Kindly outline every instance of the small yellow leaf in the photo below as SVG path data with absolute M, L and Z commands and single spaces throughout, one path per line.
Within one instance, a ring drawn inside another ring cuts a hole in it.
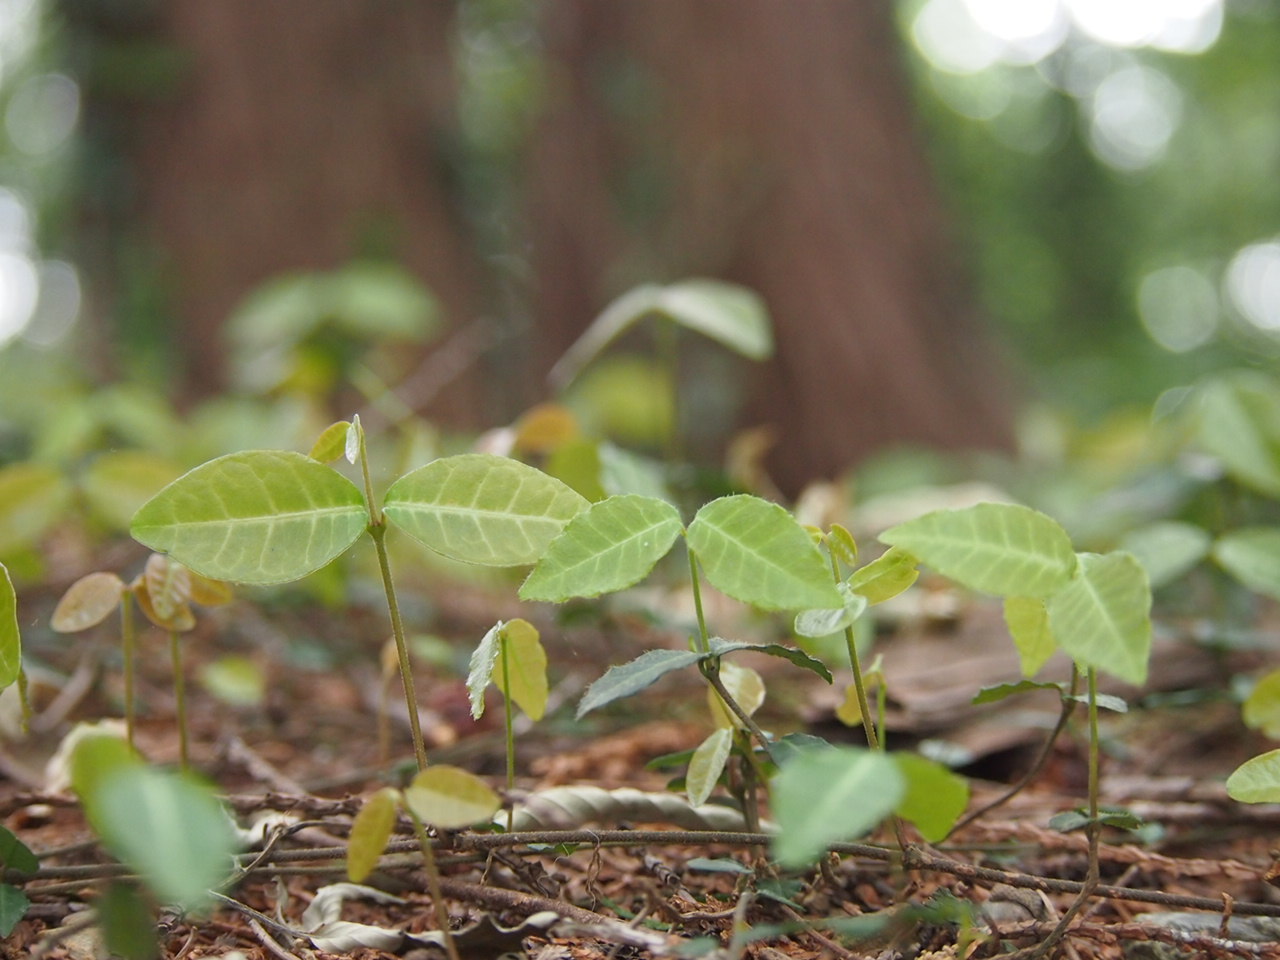
M 220 580 L 211 579 L 189 571 L 191 600 L 199 605 L 207 607 L 224 605 L 231 602 L 234 597 L 233 589 L 230 584 Z
M 837 708 L 835 712 L 837 719 L 847 726 L 852 727 L 861 726 L 863 719 L 855 684 L 850 683 L 847 688 L 844 702 Z M 864 686 L 869 697 L 880 681 L 879 671 L 868 671 L 864 676 Z
M 720 668 L 720 678 L 727 691 L 748 716 L 752 716 L 764 701 L 766 693 L 764 681 L 755 670 L 727 662 L 722 662 Z M 708 705 L 717 728 L 741 727 L 741 722 L 720 699 L 719 694 L 712 688 L 707 689 Z
M 827 536 L 827 542 L 828 548 L 833 555 L 847 566 L 852 567 L 857 563 L 858 551 L 856 542 L 852 534 L 843 526 L 837 523 L 833 523 Z
M 354 883 L 361 883 L 372 872 L 383 852 L 394 828 L 400 797 L 398 790 L 388 787 L 379 790 L 366 800 L 352 823 L 348 843 L 347 871 L 349 880 Z
M 548 696 L 547 669 L 547 657 L 536 628 L 526 620 L 514 619 L 503 625 L 499 634 L 500 652 L 494 666 L 493 680 L 500 690 L 522 709 L 533 720 L 540 720 L 545 712 Z M 510 681 L 507 675 L 507 666 L 510 670 Z
M 170 617 L 161 617 L 155 609 L 145 580 L 138 579 L 133 586 L 133 594 L 145 617 L 156 626 L 169 631 L 184 632 L 193 629 L 195 625 L 195 617 L 189 606 L 184 604 L 175 607 Z
M 561 404 L 545 403 L 533 407 L 524 413 L 515 423 L 515 449 L 523 453 L 538 454 L 550 453 L 578 437 L 581 432 L 577 418 L 571 410 Z
M 71 585 L 56 606 L 51 619 L 51 626 L 56 632 L 67 633 L 82 631 L 101 622 L 119 606 L 125 586 L 123 582 L 116 574 L 107 572 L 95 572 L 81 578 Z
M 324 429 L 316 441 L 308 455 L 312 459 L 324 463 L 335 461 L 344 456 L 347 437 L 351 424 L 344 420 L 333 423 Z
M 686 779 L 686 791 L 690 804 L 696 807 L 705 803 L 715 787 L 725 767 L 731 751 L 733 736 L 732 727 L 720 727 L 706 738 L 693 753 L 689 763 Z
M 403 792 L 404 801 L 417 817 L 442 829 L 459 829 L 490 819 L 502 804 L 499 796 L 480 778 L 462 769 L 447 765 L 437 765 L 420 772 Z

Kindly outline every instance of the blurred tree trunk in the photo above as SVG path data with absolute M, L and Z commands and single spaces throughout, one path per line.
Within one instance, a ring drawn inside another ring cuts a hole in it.
M 914 128 L 889 4 L 815 0 L 798 5 L 766 0 L 656 0 L 628 4 L 560 0 L 545 7 L 552 101 L 535 146 L 530 228 L 538 293 L 536 324 L 547 360 L 553 360 L 609 298 L 635 282 L 703 275 L 742 282 L 762 293 L 775 319 L 778 355 L 760 371 L 745 371 L 753 386 L 745 423 L 771 424 L 778 442 L 768 464 L 775 478 L 792 493 L 809 479 L 834 475 L 862 455 L 887 445 L 916 442 L 947 447 L 1004 446 L 1010 441 L 1010 414 L 1002 363 L 981 331 Z

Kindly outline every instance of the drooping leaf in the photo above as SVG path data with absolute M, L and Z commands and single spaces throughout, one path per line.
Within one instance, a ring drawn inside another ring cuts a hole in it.
M 321 463 L 327 464 L 335 461 L 344 456 L 351 423 L 341 419 L 325 428 L 315 442 L 308 456 Z
M 270 584 L 299 579 L 327 564 L 347 550 L 368 525 L 368 513 L 360 491 L 347 478 L 303 455 L 285 451 L 252 451 L 216 458 L 177 479 L 144 505 L 134 518 L 131 531 L 135 539 L 156 550 L 167 553 L 197 573 L 215 579 L 241 583 Z
M 733 734 L 733 727 L 719 727 L 706 738 L 695 750 L 690 760 L 686 780 L 686 791 L 690 804 L 696 807 L 704 804 L 714 789 L 727 763 L 732 746 Z
M 0 826 L 0 867 L 29 875 L 35 873 L 39 867 L 39 861 L 35 854 L 14 834 L 5 827 Z
M 830 843 L 858 837 L 877 825 L 899 805 L 905 789 L 904 778 L 896 762 L 885 754 L 854 748 L 833 747 L 801 752 L 787 762 L 771 782 L 772 810 L 780 828 L 774 844 L 775 857 L 786 867 L 802 867 L 819 857 Z
M 17 680 L 21 667 L 21 641 L 17 618 L 16 595 L 6 567 L 0 563 L 0 690 L 6 688 Z
M 81 492 L 94 514 L 116 530 L 127 531 L 133 516 L 144 503 L 183 472 L 182 468 L 171 460 L 146 451 L 124 450 L 104 453 L 95 459 L 80 481 Z
M 765 701 L 766 691 L 764 680 L 756 670 L 729 662 L 723 662 L 720 666 L 720 680 L 732 698 L 748 716 L 752 716 Z M 730 728 L 741 727 L 741 722 L 721 700 L 719 694 L 709 686 L 707 692 L 708 706 L 717 728 Z
M 352 416 L 351 426 L 345 438 L 343 454 L 348 463 L 355 465 L 359 458 L 364 441 L 364 432 L 358 413 Z
M 1280 496 L 1280 393 L 1273 382 L 1260 374 L 1238 373 L 1207 381 L 1199 390 L 1199 417 L 1197 438 L 1201 447 L 1220 459 L 1227 470 L 1237 480 L 1269 496 Z
M 752 359 L 765 359 L 772 353 L 773 345 L 771 326 L 766 308 L 758 296 L 746 288 L 714 280 L 693 279 L 665 286 L 645 285 L 632 289 L 611 303 L 562 357 L 551 373 L 552 382 L 561 387 L 573 380 L 581 369 L 623 332 L 646 317 L 655 314 L 716 340 L 727 347 Z
M 611 666 L 603 675 L 590 685 L 579 704 L 576 715 L 579 719 L 592 710 L 642 691 L 670 672 L 694 665 L 705 656 L 697 651 L 657 649 L 648 651 L 626 664 Z
M 982 503 L 964 509 L 935 511 L 888 529 L 880 536 L 881 542 L 902 548 L 942 574 L 974 590 L 1005 596 L 1045 597 L 1064 586 L 1075 571 L 1076 559 L 1069 537 L 1054 519 L 1018 504 Z
M 1015 695 L 1022 693 L 1051 689 L 1056 691 L 1060 697 L 1065 693 L 1061 684 L 1052 682 L 1025 679 L 1012 683 L 1001 683 L 982 688 L 973 698 L 971 702 L 976 705 L 998 702 Z
M 875 560 L 856 570 L 846 581 L 851 591 L 864 597 L 872 605 L 884 602 L 900 594 L 914 584 L 919 577 L 918 560 L 908 552 L 896 547 L 892 547 Z
M 417 817 L 441 829 L 458 829 L 489 820 L 502 804 L 499 796 L 480 778 L 457 767 L 446 765 L 433 765 L 418 774 L 403 792 L 404 801 Z
M 400 797 L 398 790 L 388 787 L 379 790 L 367 799 L 354 819 L 348 838 L 347 869 L 348 879 L 354 883 L 361 883 L 373 870 L 385 849 L 395 825 Z
M 928 842 L 939 842 L 947 835 L 968 804 L 970 790 L 968 781 L 940 764 L 915 753 L 897 752 L 890 755 L 896 763 L 905 783 L 905 792 L 896 809 L 898 815 L 914 824 Z
M 829 636 L 851 626 L 865 611 L 868 605 L 867 597 L 856 594 L 846 583 L 838 583 L 837 588 L 844 601 L 844 605 L 840 608 L 828 610 L 805 610 L 796 615 L 793 625 L 796 634 L 803 637 L 818 638 Z
M 1271 803 L 1280 802 L 1280 748 L 1254 757 L 1239 766 L 1226 780 L 1226 789 L 1229 796 L 1237 801 L 1247 803 Z
M 722 656 L 726 654 L 744 650 L 788 660 L 793 664 L 816 674 L 828 683 L 832 683 L 832 674 L 822 662 L 797 648 L 778 643 L 759 644 L 741 641 L 731 641 L 717 637 L 711 637 L 709 644 L 712 656 Z
M 1188 523 L 1175 521 L 1159 521 L 1129 532 L 1122 540 L 1121 548 L 1133 554 L 1146 569 L 1152 589 L 1156 589 L 1179 578 L 1190 570 L 1209 553 L 1212 538 L 1203 528 Z
M 1058 646 L 1050 629 L 1047 605 L 1042 598 L 1011 596 L 1005 598 L 1003 604 L 1004 619 L 1019 655 L 1023 675 L 1027 677 L 1034 676 L 1052 656 Z
M 0 937 L 8 937 L 16 926 L 24 917 L 30 905 L 30 901 L 22 890 L 10 884 L 0 883 Z
M 486 565 L 513 566 L 536 562 L 572 518 L 589 506 L 588 501 L 563 483 L 519 461 L 486 454 L 466 454 L 439 459 L 402 477 L 389 490 L 383 507 L 390 521 L 435 551 L 454 559 Z
M 1113 695 L 1098 693 L 1095 699 L 1096 707 L 1119 713 L 1126 713 L 1128 709 L 1128 704 L 1123 698 Z M 1066 695 L 1064 698 L 1087 706 L 1089 699 L 1086 694 Z
M 547 657 L 536 628 L 526 620 L 514 619 L 504 624 L 500 631 L 500 653 L 495 664 L 494 681 L 501 691 L 535 721 L 542 719 L 548 700 Z M 509 678 L 504 666 L 510 668 Z
M 1274 670 L 1262 677 L 1254 687 L 1243 704 L 1243 721 L 1248 728 L 1260 730 L 1270 739 L 1280 739 L 1280 670 Z
M 0 468 L 0 557 L 33 544 L 63 515 L 71 501 L 72 487 L 57 469 L 42 464 L 19 463 Z
M 833 583 L 827 563 L 802 526 L 784 508 L 751 495 L 735 495 L 714 500 L 701 508 L 688 528 L 687 539 L 710 583 L 722 592 L 738 600 L 769 610 L 837 609 L 845 602 Z
M 1144 568 L 1132 555 L 1117 551 L 1102 555 L 1081 553 L 1077 577 L 1047 600 L 1049 627 L 1059 646 L 1077 662 L 1102 670 L 1128 683 L 1139 686 L 1146 681 L 1151 644 L 1151 594 Z
M 56 632 L 69 633 L 82 631 L 100 623 L 119 607 L 125 584 L 116 574 L 108 572 L 94 572 L 79 579 L 70 586 L 59 601 L 51 618 L 51 626 Z
M 505 622 L 500 620 L 488 630 L 471 655 L 466 685 L 468 689 L 472 718 L 478 720 L 483 716 L 485 708 L 484 694 L 492 678 L 494 667 L 500 652 L 499 636 Z
M 1213 548 L 1213 556 L 1217 563 L 1252 590 L 1270 597 L 1280 599 L 1280 527 L 1267 526 L 1237 529 L 1219 538 Z
M 231 872 L 230 856 L 238 846 L 228 815 L 210 788 L 183 775 L 161 771 L 137 763 L 118 767 L 104 774 L 82 798 L 88 819 L 113 855 L 138 872 L 161 901 L 194 908 L 207 900 L 208 891 Z M 87 741 L 80 750 L 99 742 Z
M 632 495 L 610 497 L 594 504 L 570 520 L 564 529 L 550 544 L 519 591 L 521 599 L 561 602 L 574 597 L 591 597 L 628 588 L 643 579 L 669 550 L 682 528 L 679 513 L 673 506 L 662 500 Z

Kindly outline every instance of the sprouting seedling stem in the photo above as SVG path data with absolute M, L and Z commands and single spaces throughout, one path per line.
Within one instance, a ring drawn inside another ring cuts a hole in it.
M 448 911 L 445 904 L 438 866 L 434 854 L 433 844 L 422 821 L 406 803 L 403 806 L 413 825 L 423 856 L 429 891 L 433 904 L 437 925 L 440 930 L 448 957 L 452 960 L 460 960 L 456 945 L 452 936 Z
M 513 719 L 513 706 L 511 692 L 512 683 L 507 638 L 505 633 L 500 632 L 498 637 L 502 672 L 504 682 L 503 698 L 506 757 L 506 787 L 509 797 L 514 790 L 515 784 L 515 745 Z M 514 831 L 514 805 L 507 805 L 507 830 L 509 834 Z
M 132 750 L 135 746 L 135 677 L 134 664 L 136 644 L 132 590 L 126 589 L 121 592 L 121 619 L 124 697 L 124 708 L 126 728 L 126 742 Z
M 854 680 L 854 685 L 864 731 L 869 747 L 873 750 L 881 750 L 881 741 L 877 734 L 876 725 L 870 711 L 864 679 L 862 674 L 853 625 L 849 624 L 844 631 L 846 646 Z M 830 559 L 833 577 L 838 584 L 842 579 L 838 560 L 832 552 Z
M 710 650 L 708 629 L 706 623 L 700 588 L 700 577 L 696 554 L 691 548 L 686 548 L 689 561 L 692 591 L 698 626 L 697 644 L 699 652 L 706 653 Z
M 422 731 L 407 644 L 393 582 L 385 542 L 387 526 L 383 513 L 375 504 L 363 430 L 357 417 L 349 429 L 357 431 L 359 458 L 362 470 L 365 498 L 369 514 L 368 532 L 373 540 L 385 593 L 396 647 L 400 674 L 408 713 L 418 771 L 424 770 L 428 763 Z
M 177 631 L 169 630 L 170 651 L 173 671 L 176 716 L 178 725 L 180 766 L 184 772 L 190 769 L 188 732 L 185 693 L 185 680 L 183 671 L 180 639 Z

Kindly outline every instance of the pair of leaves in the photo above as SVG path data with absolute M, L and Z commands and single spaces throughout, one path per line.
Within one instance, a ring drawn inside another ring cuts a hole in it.
M 705 803 L 717 784 L 728 762 L 736 732 L 742 728 L 742 722 L 721 700 L 718 692 L 709 687 L 707 693 L 708 703 L 716 728 L 694 751 L 690 759 L 686 779 L 686 793 L 692 806 L 700 806 Z M 726 662 L 720 665 L 720 680 L 732 698 L 748 716 L 752 716 L 763 703 L 766 693 L 764 681 L 754 669 Z
M 53 629 L 62 633 L 80 632 L 100 623 L 121 605 L 127 594 L 132 594 L 147 618 L 161 628 L 183 633 L 195 627 L 195 617 L 190 605 L 214 606 L 228 603 L 232 596 L 230 588 L 224 583 L 195 574 L 173 559 L 162 554 L 151 554 L 142 573 L 129 586 L 111 572 L 94 572 L 74 582 L 59 600 L 51 619 Z
M 540 720 L 545 712 L 548 696 L 547 657 L 536 628 L 526 620 L 517 619 L 507 622 L 499 622 L 485 634 L 471 657 L 467 682 L 473 718 L 480 719 L 484 712 L 484 692 L 492 680 L 505 696 L 520 707 L 532 720 Z
M 1151 638 L 1149 581 L 1141 564 L 1131 554 L 1115 552 L 1104 555 L 1074 553 L 1068 534 L 1053 519 L 1021 505 L 985 503 L 964 509 L 936 511 L 892 528 L 880 536 L 884 542 L 898 546 L 962 585 L 1006 598 L 1006 618 L 1028 675 L 1036 672 L 1057 646 L 1078 662 L 1107 672 L 1137 686 L 1146 681 Z

